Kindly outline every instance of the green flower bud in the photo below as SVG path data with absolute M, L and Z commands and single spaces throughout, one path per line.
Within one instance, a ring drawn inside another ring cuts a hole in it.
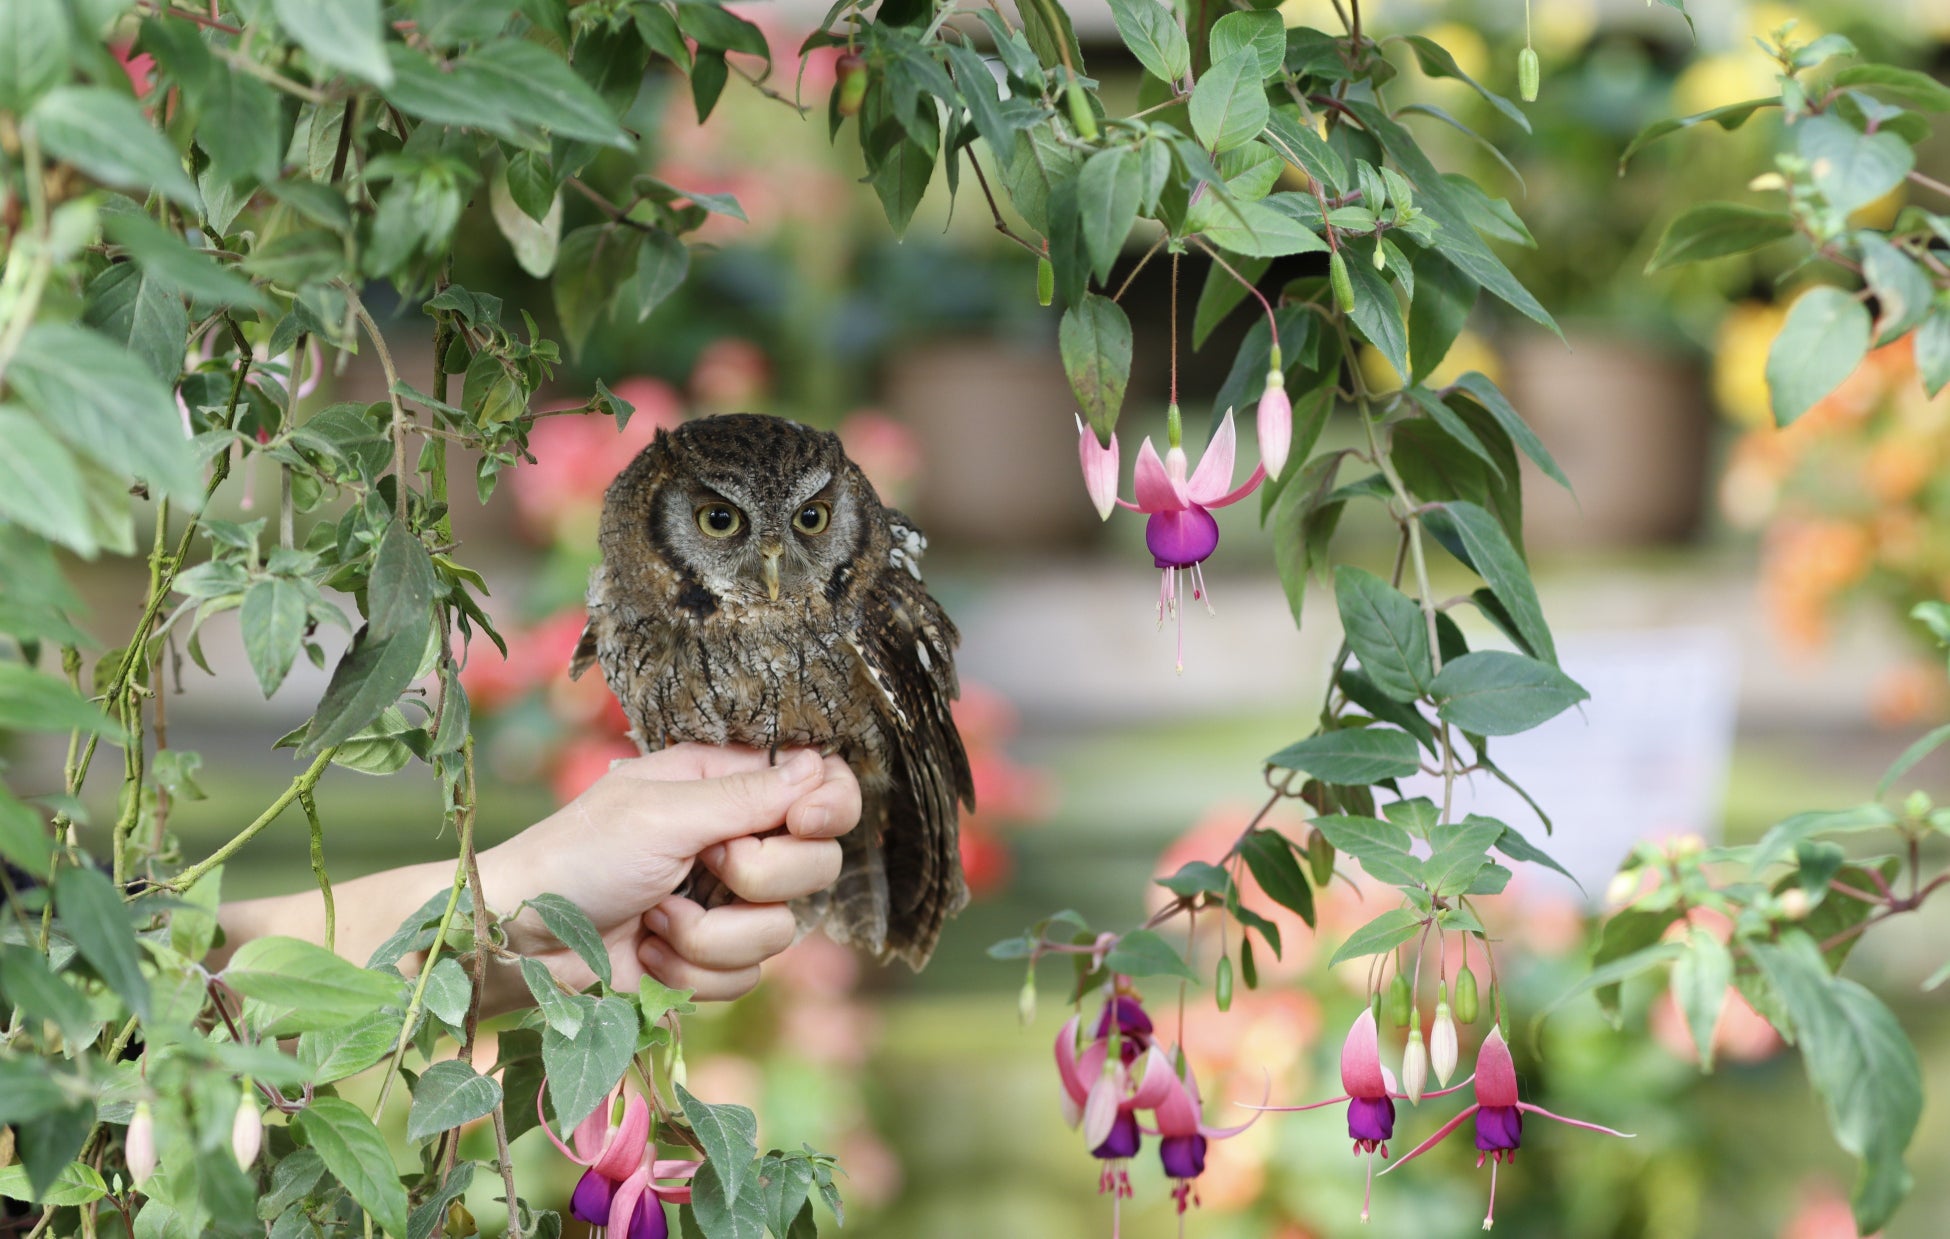
M 869 82 L 869 75 L 864 61 L 855 53 L 849 52 L 842 55 L 836 62 L 837 84 L 836 110 L 840 116 L 856 116 L 861 109 Z
M 1452 1009 L 1455 1018 L 1465 1024 L 1473 1023 L 1479 1014 L 1479 997 L 1477 980 L 1471 969 L 1465 964 L 1457 974 Z
M 1040 256 L 1037 261 L 1036 275 L 1037 297 L 1039 306 L 1048 307 L 1052 304 L 1054 291 L 1054 272 L 1053 265 L 1047 256 Z
M 1925 791 L 1917 790 L 1909 794 L 1904 803 L 1903 810 L 1906 817 L 1917 820 L 1926 819 L 1933 807 L 1932 799 Z
M 1355 304 L 1353 285 L 1342 253 L 1338 249 L 1331 253 L 1329 267 L 1330 281 L 1337 306 L 1342 313 L 1351 313 Z
M 1533 48 L 1528 45 L 1519 52 L 1518 69 L 1519 94 L 1522 101 L 1528 103 L 1536 101 L 1539 91 L 1541 73 L 1539 59 Z
M 1317 888 L 1325 888 L 1331 880 L 1337 855 L 1335 847 L 1321 832 L 1315 830 L 1310 839 L 1308 849 L 1308 861 L 1314 884 Z
M 1257 989 L 1259 982 L 1253 945 L 1250 938 L 1241 937 L 1240 968 L 1242 978 L 1248 989 Z
M 1409 984 L 1406 978 L 1398 972 L 1391 983 L 1388 994 L 1387 1014 L 1396 1027 L 1407 1027 L 1413 1019 L 1413 1002 Z
M 1219 1011 L 1226 1012 L 1231 1007 L 1233 992 L 1233 965 L 1229 956 L 1222 956 L 1218 963 L 1215 979 L 1215 999 Z
M 1073 126 L 1082 140 L 1095 142 L 1099 136 L 1098 125 L 1087 94 L 1078 82 L 1071 80 L 1066 89 L 1066 101 Z
M 1033 970 L 1026 977 L 1019 995 L 1019 1015 L 1024 1026 L 1033 1023 L 1037 1008 L 1037 991 Z

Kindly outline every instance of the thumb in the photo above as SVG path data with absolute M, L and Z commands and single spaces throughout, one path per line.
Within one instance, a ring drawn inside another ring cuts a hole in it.
M 813 752 L 801 750 L 777 766 L 713 778 L 675 781 L 659 784 L 661 828 L 673 851 L 688 857 L 725 840 L 763 833 L 783 825 L 788 807 L 819 784 L 824 775 L 822 760 Z

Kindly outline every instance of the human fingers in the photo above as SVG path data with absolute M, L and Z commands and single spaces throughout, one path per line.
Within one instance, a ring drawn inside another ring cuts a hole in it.
M 638 959 L 646 972 L 668 987 L 692 990 L 696 999 L 707 1001 L 727 1001 L 743 996 L 755 987 L 760 977 L 760 970 L 756 965 L 732 969 L 717 969 L 705 967 L 684 958 L 658 937 L 646 937 L 638 948 Z
M 636 822 L 639 829 L 669 855 L 689 857 L 723 840 L 771 831 L 784 823 L 788 808 L 820 785 L 825 771 L 817 754 L 801 750 L 775 767 L 762 767 L 718 776 L 683 779 L 646 779 L 624 767 L 604 778 L 585 799 L 592 818 L 612 815 L 615 823 Z
M 704 968 L 732 970 L 753 967 L 790 946 L 796 934 L 796 921 L 790 909 L 782 904 L 735 903 L 708 909 L 689 899 L 675 896 L 665 899 L 643 916 L 643 927 L 665 943 L 678 956 Z
M 800 839 L 786 834 L 761 837 L 743 836 L 706 848 L 698 857 L 737 897 L 751 904 L 782 903 L 826 889 L 838 878 L 843 861 L 839 843 L 826 839 Z
M 798 747 L 780 748 L 776 752 L 735 744 L 719 745 L 685 742 L 616 763 L 614 772 L 625 777 L 658 782 L 720 778 L 728 775 L 765 770 L 783 764 L 797 753 L 811 750 Z
M 823 759 L 823 781 L 788 809 L 785 824 L 793 835 L 803 838 L 831 838 L 846 834 L 858 824 L 862 809 L 861 789 L 852 771 L 839 757 L 829 756 Z

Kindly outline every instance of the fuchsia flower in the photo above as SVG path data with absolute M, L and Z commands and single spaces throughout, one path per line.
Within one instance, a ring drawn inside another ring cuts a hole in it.
M 1291 447 L 1292 427 L 1292 405 L 1284 387 L 1284 374 L 1276 363 L 1268 373 L 1265 388 L 1256 410 L 1256 426 L 1262 463 L 1268 477 L 1277 479 L 1282 473 Z
M 1158 619 L 1179 615 L 1182 601 L 1181 571 L 1190 577 L 1195 601 L 1208 599 L 1200 565 L 1216 550 L 1220 532 L 1210 510 L 1237 502 L 1255 490 L 1267 474 L 1262 463 L 1240 487 L 1231 487 L 1237 449 L 1232 411 L 1228 410 L 1195 470 L 1180 445 L 1180 415 L 1175 403 L 1168 412 L 1168 451 L 1162 459 L 1147 436 L 1134 469 L 1134 503 L 1115 496 L 1118 456 L 1115 436 L 1108 447 L 1098 444 L 1093 433 L 1079 421 L 1081 460 L 1087 488 L 1100 513 L 1107 517 L 1110 503 L 1147 514 L 1146 542 L 1162 575 Z M 1182 621 L 1179 630 L 1179 666 L 1182 671 Z
M 1189 1203 L 1196 1203 L 1194 1182 L 1204 1171 L 1208 1141 L 1235 1136 L 1257 1121 L 1257 1115 L 1242 1124 L 1227 1128 L 1213 1127 L 1204 1121 L 1202 1102 L 1190 1065 L 1179 1055 L 1181 1067 L 1175 1070 L 1171 1060 L 1155 1045 L 1150 1049 L 1142 1091 L 1151 1091 L 1157 1081 L 1152 1106 L 1160 1139 L 1160 1159 L 1167 1176 L 1175 1181 L 1173 1192 L 1179 1213 L 1185 1213 Z
M 1129 1068 L 1138 1056 L 1154 1048 L 1151 1020 L 1135 997 L 1120 994 L 1107 1003 L 1098 1020 L 1093 1038 L 1079 1053 L 1076 1039 L 1082 1017 L 1073 1017 L 1060 1029 L 1055 1045 L 1055 1057 L 1064 1093 L 1064 1115 L 1072 1127 L 1081 1124 L 1086 1146 L 1104 1165 L 1098 1189 L 1120 1198 L 1132 1195 L 1127 1162 L 1141 1150 L 1141 1136 L 1136 1111 L 1153 1107 L 1162 1099 L 1165 1081 L 1147 1076 L 1141 1086 L 1133 1087 Z M 1110 1058 L 1113 1040 L 1119 1049 L 1115 1063 Z
M 581 1121 L 571 1134 L 572 1149 L 556 1137 L 543 1115 L 542 1129 L 563 1155 L 587 1169 L 571 1195 L 570 1214 L 594 1226 L 604 1227 L 616 1239 L 665 1239 L 670 1233 L 663 1202 L 685 1203 L 691 1198 L 690 1187 L 659 1187 L 654 1180 L 690 1178 L 702 1163 L 695 1161 L 655 1160 L 649 1106 L 639 1094 L 627 1096 L 620 1124 L 612 1120 L 613 1100 L 606 1100 Z M 547 1083 L 537 1096 L 538 1115 Z
M 1393 1170 L 1428 1151 L 1473 1115 L 1476 1119 L 1477 1164 L 1480 1169 L 1486 1156 L 1491 1161 L 1492 1177 L 1489 1206 L 1482 1229 L 1492 1229 L 1497 1163 L 1513 1160 L 1521 1141 L 1523 1112 L 1529 1112 L 1577 1127 L 1625 1138 L 1632 1136 L 1602 1126 L 1564 1117 L 1519 1100 L 1512 1057 L 1499 1027 L 1493 1027 L 1479 1049 L 1475 1077 L 1475 1103 L 1463 1110 L 1388 1170 Z
M 1365 1007 L 1353 1024 L 1343 1046 L 1340 1065 L 1344 1095 L 1327 1100 L 1298 1106 L 1251 1108 L 1281 1112 L 1303 1111 L 1348 1102 L 1347 1124 L 1356 1155 L 1379 1153 L 1384 1160 L 1388 1158 L 1387 1142 L 1393 1138 L 1395 1119 L 1394 1098 L 1408 1099 L 1386 1067 L 1380 1062 L 1378 1032 L 1372 1007 Z M 1368 1181 L 1361 1218 L 1365 1222 L 1369 1218 L 1374 1173 L 1371 1155 L 1367 1167 Z M 1442 1096 L 1466 1086 L 1467 1080 L 1449 1089 L 1422 1094 L 1426 1097 Z

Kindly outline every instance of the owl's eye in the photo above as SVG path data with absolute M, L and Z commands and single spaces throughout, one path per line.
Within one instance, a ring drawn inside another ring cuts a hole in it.
M 714 538 L 728 538 L 740 532 L 744 523 L 743 517 L 737 508 L 721 501 L 701 505 L 696 511 L 696 519 L 700 529 L 708 536 Z
M 811 502 L 802 507 L 794 518 L 794 527 L 803 534 L 814 535 L 821 533 L 827 528 L 830 520 L 830 506 L 824 502 Z

